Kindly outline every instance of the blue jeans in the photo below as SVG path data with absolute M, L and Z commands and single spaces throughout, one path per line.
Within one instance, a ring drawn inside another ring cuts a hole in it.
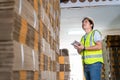
M 84 72 L 86 79 L 87 80 L 101 80 L 101 73 L 102 63 L 101 62 L 97 62 L 93 64 L 85 64 L 84 67 Z

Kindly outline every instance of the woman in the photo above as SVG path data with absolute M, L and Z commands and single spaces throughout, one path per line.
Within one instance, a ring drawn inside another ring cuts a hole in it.
M 82 56 L 84 68 L 84 72 L 86 79 L 87 80 L 101 80 L 101 70 L 103 61 L 102 52 L 102 40 L 101 33 L 97 30 L 93 30 L 94 26 L 94 23 L 90 18 L 86 17 L 82 20 L 82 26 L 83 30 L 87 33 L 81 38 L 81 45 L 74 45 L 75 49 L 77 49 L 77 50 Z

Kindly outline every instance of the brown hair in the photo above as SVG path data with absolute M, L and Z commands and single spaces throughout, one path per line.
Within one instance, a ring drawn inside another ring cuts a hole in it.
M 82 24 L 85 20 L 88 20 L 91 25 L 92 23 L 92 30 L 94 28 L 94 24 L 93 20 L 87 17 L 86 17 L 82 20 Z

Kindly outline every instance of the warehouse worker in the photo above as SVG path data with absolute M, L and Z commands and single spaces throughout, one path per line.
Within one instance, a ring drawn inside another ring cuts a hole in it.
M 101 72 L 103 60 L 102 53 L 102 40 L 101 33 L 97 30 L 93 30 L 94 24 L 94 23 L 90 18 L 86 17 L 82 20 L 82 26 L 83 30 L 87 33 L 81 38 L 81 45 L 74 45 L 75 49 L 77 49 L 77 50 L 82 56 L 84 68 L 84 72 L 86 79 L 87 80 L 101 80 Z

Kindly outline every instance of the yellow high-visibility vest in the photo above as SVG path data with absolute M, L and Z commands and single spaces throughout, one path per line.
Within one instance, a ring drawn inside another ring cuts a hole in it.
M 92 64 L 98 62 L 102 62 L 103 64 L 102 50 L 103 49 L 99 50 L 93 50 L 95 51 L 91 50 L 85 50 L 81 52 L 81 54 L 83 57 L 83 62 L 86 64 Z M 82 36 L 81 42 L 85 47 L 94 46 L 95 45 L 94 38 L 94 31 L 96 30 L 92 31 L 88 34 L 86 36 L 86 40 L 84 35 L 83 38 Z M 92 44 L 92 45 L 91 46 L 91 44 Z

